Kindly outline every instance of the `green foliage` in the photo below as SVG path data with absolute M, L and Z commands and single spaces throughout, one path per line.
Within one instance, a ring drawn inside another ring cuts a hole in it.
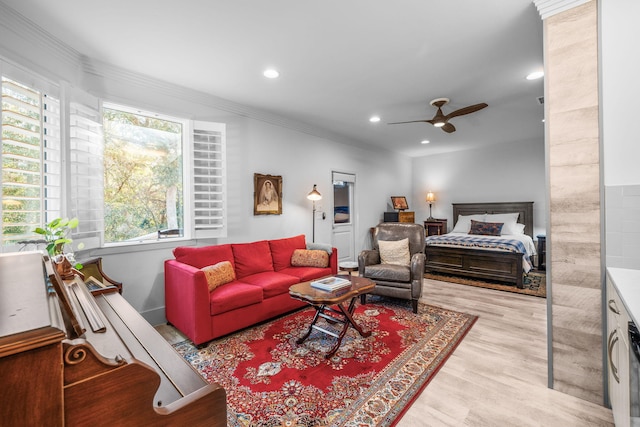
M 57 218 L 42 227 L 37 227 L 34 231 L 38 234 L 42 235 L 47 244 L 46 249 L 50 256 L 64 254 L 64 245 L 72 243 L 72 239 L 67 236 L 70 231 L 78 226 L 79 221 L 77 217 L 70 220 L 66 218 Z
M 175 204 L 180 227 L 182 220 L 183 205 L 182 192 L 182 156 L 181 149 L 182 127 L 180 123 L 111 109 L 104 109 L 104 186 L 105 218 L 104 229 L 106 242 L 118 242 L 143 238 L 153 235 L 159 230 L 168 227 L 167 204 Z M 177 200 L 170 199 L 167 194 L 176 194 Z

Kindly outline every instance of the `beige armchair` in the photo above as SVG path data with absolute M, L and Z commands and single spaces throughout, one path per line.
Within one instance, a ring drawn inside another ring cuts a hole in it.
M 425 256 L 424 252 L 425 244 L 425 233 L 423 225 L 406 223 L 382 223 L 375 227 L 373 235 L 373 248 L 369 250 L 364 250 L 358 255 L 359 275 L 370 279 L 376 283 L 376 288 L 370 293 L 373 294 L 411 300 L 414 314 L 418 312 L 418 300 L 421 296 L 424 274 Z M 383 256 L 387 255 L 389 242 L 399 241 L 408 238 L 408 265 L 403 265 L 388 263 L 381 263 L 380 242 L 383 242 Z M 366 295 L 361 295 L 361 303 L 366 304 Z

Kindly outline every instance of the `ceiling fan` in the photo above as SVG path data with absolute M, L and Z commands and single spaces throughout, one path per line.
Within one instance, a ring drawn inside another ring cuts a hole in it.
M 451 118 L 468 114 L 478 111 L 488 106 L 486 103 L 481 103 L 465 107 L 454 111 L 446 115 L 442 112 L 441 107 L 447 104 L 450 100 L 447 98 L 436 98 L 429 103 L 433 106 L 438 108 L 436 114 L 432 119 L 387 123 L 390 124 L 400 124 L 422 122 L 430 123 L 448 133 L 456 132 L 456 128 L 449 121 Z

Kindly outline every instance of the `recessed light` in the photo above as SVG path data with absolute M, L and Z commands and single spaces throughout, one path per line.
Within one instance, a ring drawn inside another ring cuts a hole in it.
M 534 80 L 542 78 L 544 75 L 544 71 L 539 70 L 529 73 L 526 77 L 527 80 Z
M 372 123 L 375 123 L 380 122 L 381 118 L 378 116 L 373 116 L 368 120 Z
M 421 144 L 428 144 L 431 142 L 428 140 L 423 140 L 422 139 Z
M 279 73 L 277 70 L 273 69 L 266 69 L 263 73 L 264 76 L 271 79 L 275 79 L 275 78 L 279 77 Z

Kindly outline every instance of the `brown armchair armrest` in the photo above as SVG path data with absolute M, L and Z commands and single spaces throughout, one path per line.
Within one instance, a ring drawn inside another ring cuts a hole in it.
M 425 262 L 426 256 L 422 251 L 421 253 L 416 253 L 412 256 L 411 261 L 410 267 L 411 271 L 411 277 L 415 279 L 416 278 L 424 275 L 425 267 Z
M 362 250 L 358 257 L 359 275 L 363 276 L 365 266 L 370 265 L 376 264 L 380 264 L 380 255 L 378 251 L 371 249 L 366 250 Z

